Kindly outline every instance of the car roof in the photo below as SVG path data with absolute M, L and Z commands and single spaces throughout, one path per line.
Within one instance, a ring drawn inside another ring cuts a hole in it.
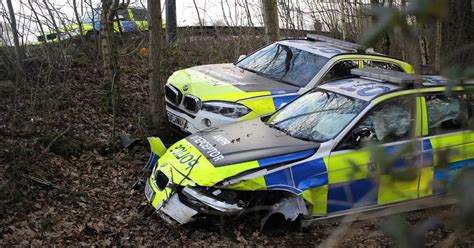
M 325 57 L 327 58 L 331 58 L 337 55 L 342 54 L 353 53 L 357 53 L 357 49 L 351 49 L 338 46 L 327 42 L 321 41 L 315 41 L 307 39 L 293 39 L 291 40 L 282 40 L 278 42 L 278 43 L 292 47 Z
M 416 75 L 376 68 L 367 68 L 365 69 L 352 69 L 351 72 L 354 76 L 347 78 L 334 80 L 323 84 L 317 87 L 319 88 L 366 101 L 370 101 L 382 95 L 394 92 L 408 90 L 418 90 L 440 86 L 445 87 L 449 87 L 459 85 L 442 76 L 436 75 Z M 474 81 L 469 81 L 463 85 L 474 87 Z M 439 91 L 444 91 L 444 88 L 440 88 Z
M 333 81 L 323 84 L 317 87 L 319 88 L 341 94 L 354 98 L 366 101 L 370 101 L 381 95 L 400 90 L 401 86 L 396 85 L 382 82 L 370 79 L 357 77 L 352 77 Z

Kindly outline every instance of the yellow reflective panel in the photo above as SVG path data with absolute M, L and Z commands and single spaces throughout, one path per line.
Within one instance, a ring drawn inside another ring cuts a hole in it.
M 149 178 L 148 178 L 150 185 L 152 188 L 154 192 L 154 198 L 153 198 L 151 203 L 154 208 L 158 208 L 157 207 L 161 202 L 167 200 L 169 197 L 172 189 L 166 188 L 162 191 L 161 191 L 156 187 L 155 186 L 151 177 Z
M 417 97 L 416 100 L 416 107 L 415 130 L 415 135 L 417 136 L 421 136 L 422 134 L 423 129 L 422 127 L 423 119 L 423 115 L 422 106 L 421 97 Z M 423 98 L 424 100 L 424 97 Z
M 398 179 L 397 180 L 396 176 L 390 175 L 382 175 L 379 180 L 378 203 L 379 205 L 384 204 L 396 202 L 418 198 L 418 190 L 419 176 L 415 177 L 415 179 L 407 181 Z
M 192 69 L 186 69 L 175 72 L 169 79 L 169 83 L 176 87 L 184 94 L 190 94 L 199 97 L 203 101 L 209 101 L 213 100 L 218 101 L 227 101 L 234 102 L 242 99 L 270 95 L 270 91 L 250 92 L 245 92 L 234 86 L 211 77 L 210 76 Z M 183 88 L 186 84 L 188 90 L 184 91 Z
M 146 21 L 136 21 L 137 27 L 139 31 L 147 31 L 148 29 L 148 22 Z
M 260 116 L 261 115 L 259 115 L 256 113 L 252 111 L 253 112 L 251 112 L 244 116 L 236 120 L 239 121 L 248 120 L 256 118 Z
M 159 167 L 163 166 L 163 163 L 170 164 L 183 175 L 187 175 L 192 181 L 201 186 L 211 186 L 223 180 L 242 172 L 259 167 L 257 160 L 237 164 L 214 167 L 199 150 L 190 143 L 184 139 L 171 146 L 163 156 L 159 160 Z M 174 184 L 180 182 L 173 179 Z M 186 157 L 186 159 L 182 158 Z
M 474 158 L 474 132 L 465 132 L 449 135 L 437 136 L 430 138 L 430 141 L 433 149 L 434 159 L 434 164 L 435 166 L 447 163 L 452 163 L 468 159 Z
M 265 180 L 263 176 L 262 176 L 251 179 L 242 181 L 238 183 L 230 185 L 225 187 L 227 189 L 239 190 L 244 191 L 246 190 L 251 191 L 258 190 L 262 190 L 266 189 L 266 184 Z
M 419 197 L 429 196 L 432 195 L 433 189 L 434 168 L 435 167 L 430 166 L 431 167 L 426 167 L 421 169 L 419 188 Z
M 160 157 L 164 155 L 166 151 L 167 150 L 165 145 L 163 143 L 160 138 L 156 137 L 149 137 L 148 140 L 151 148 L 151 152 L 152 152 L 160 156 Z
M 274 104 L 273 99 L 270 95 L 269 97 L 264 97 L 254 98 L 245 100 L 238 102 L 245 105 L 256 112 L 256 114 L 261 115 L 272 113 L 276 111 Z
M 367 169 L 367 165 L 370 160 L 370 152 L 366 149 L 362 149 L 343 153 L 330 155 L 328 163 L 325 158 L 325 162 L 328 168 L 328 180 L 329 184 L 331 184 L 356 180 L 370 177 Z
M 420 100 L 420 104 L 421 104 L 420 108 L 421 114 L 421 121 L 422 119 L 421 126 L 422 129 L 421 134 L 422 136 L 428 135 L 428 120 L 427 113 L 426 98 L 424 97 L 418 97 Z M 420 113 L 419 110 L 418 113 Z
M 326 215 L 327 213 L 327 206 L 328 188 L 328 184 L 323 186 L 303 191 L 302 195 L 304 199 L 312 204 L 310 207 L 309 212 L 313 215 Z

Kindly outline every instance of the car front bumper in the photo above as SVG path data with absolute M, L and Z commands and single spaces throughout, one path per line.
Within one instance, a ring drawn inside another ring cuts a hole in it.
M 198 214 L 208 215 L 223 216 L 236 215 L 243 211 L 244 209 L 236 204 L 231 204 L 218 199 L 208 194 L 205 194 L 198 189 L 188 186 L 181 188 L 171 184 L 162 190 L 157 187 L 152 177 L 151 177 L 146 181 L 145 194 L 148 200 L 156 210 L 162 219 L 171 224 L 184 224 L 195 221 Z

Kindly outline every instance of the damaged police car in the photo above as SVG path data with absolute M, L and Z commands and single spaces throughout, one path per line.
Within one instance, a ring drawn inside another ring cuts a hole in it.
M 375 67 L 410 73 L 414 73 L 412 66 L 405 62 L 379 54 L 360 45 L 319 35 L 309 34 L 305 39 L 287 39 L 276 42 L 256 51 L 248 56 L 240 59 L 234 64 L 221 64 L 201 65 L 177 71 L 169 78 L 165 88 L 166 92 L 165 97 L 167 115 L 171 128 L 179 133 L 189 134 L 198 132 L 208 128 L 251 119 L 271 114 L 296 98 L 312 89 L 321 83 L 327 81 L 350 76 L 350 70 L 354 68 Z
M 317 220 L 356 212 L 396 206 L 436 197 L 445 193 L 448 181 L 463 169 L 474 167 L 474 133 L 468 126 L 474 119 L 473 87 L 469 85 L 450 87 L 451 94 L 445 95 L 448 82 L 440 77 L 417 77 L 408 74 L 380 69 L 352 69 L 354 76 L 325 83 L 303 95 L 274 114 L 267 120 L 257 119 L 216 127 L 188 136 L 167 149 L 158 138 L 149 138 L 152 155 L 147 165 L 152 171 L 145 188 L 146 197 L 162 218 L 171 223 L 183 224 L 202 219 L 218 219 L 224 216 L 237 216 L 254 212 L 262 213 L 262 227 L 275 227 L 277 223 Z M 393 160 L 390 166 L 375 161 L 370 144 L 375 144 L 385 152 L 388 161 Z M 393 173 L 412 170 L 409 177 L 392 177 Z M 448 158 L 438 159 L 448 150 L 454 153 Z

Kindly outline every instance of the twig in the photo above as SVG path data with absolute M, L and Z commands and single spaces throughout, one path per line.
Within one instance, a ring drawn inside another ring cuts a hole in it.
M 39 178 L 32 176 L 24 174 L 21 176 L 23 177 L 30 180 L 42 185 L 45 186 L 60 190 L 62 190 L 61 188 L 54 184 L 49 181 L 45 180 L 46 179 Z
M 51 147 L 59 138 L 63 136 L 70 130 L 70 126 L 68 126 L 65 130 L 56 136 L 54 138 L 47 146 L 38 157 L 36 160 L 38 160 L 42 158 L 43 156 Z

